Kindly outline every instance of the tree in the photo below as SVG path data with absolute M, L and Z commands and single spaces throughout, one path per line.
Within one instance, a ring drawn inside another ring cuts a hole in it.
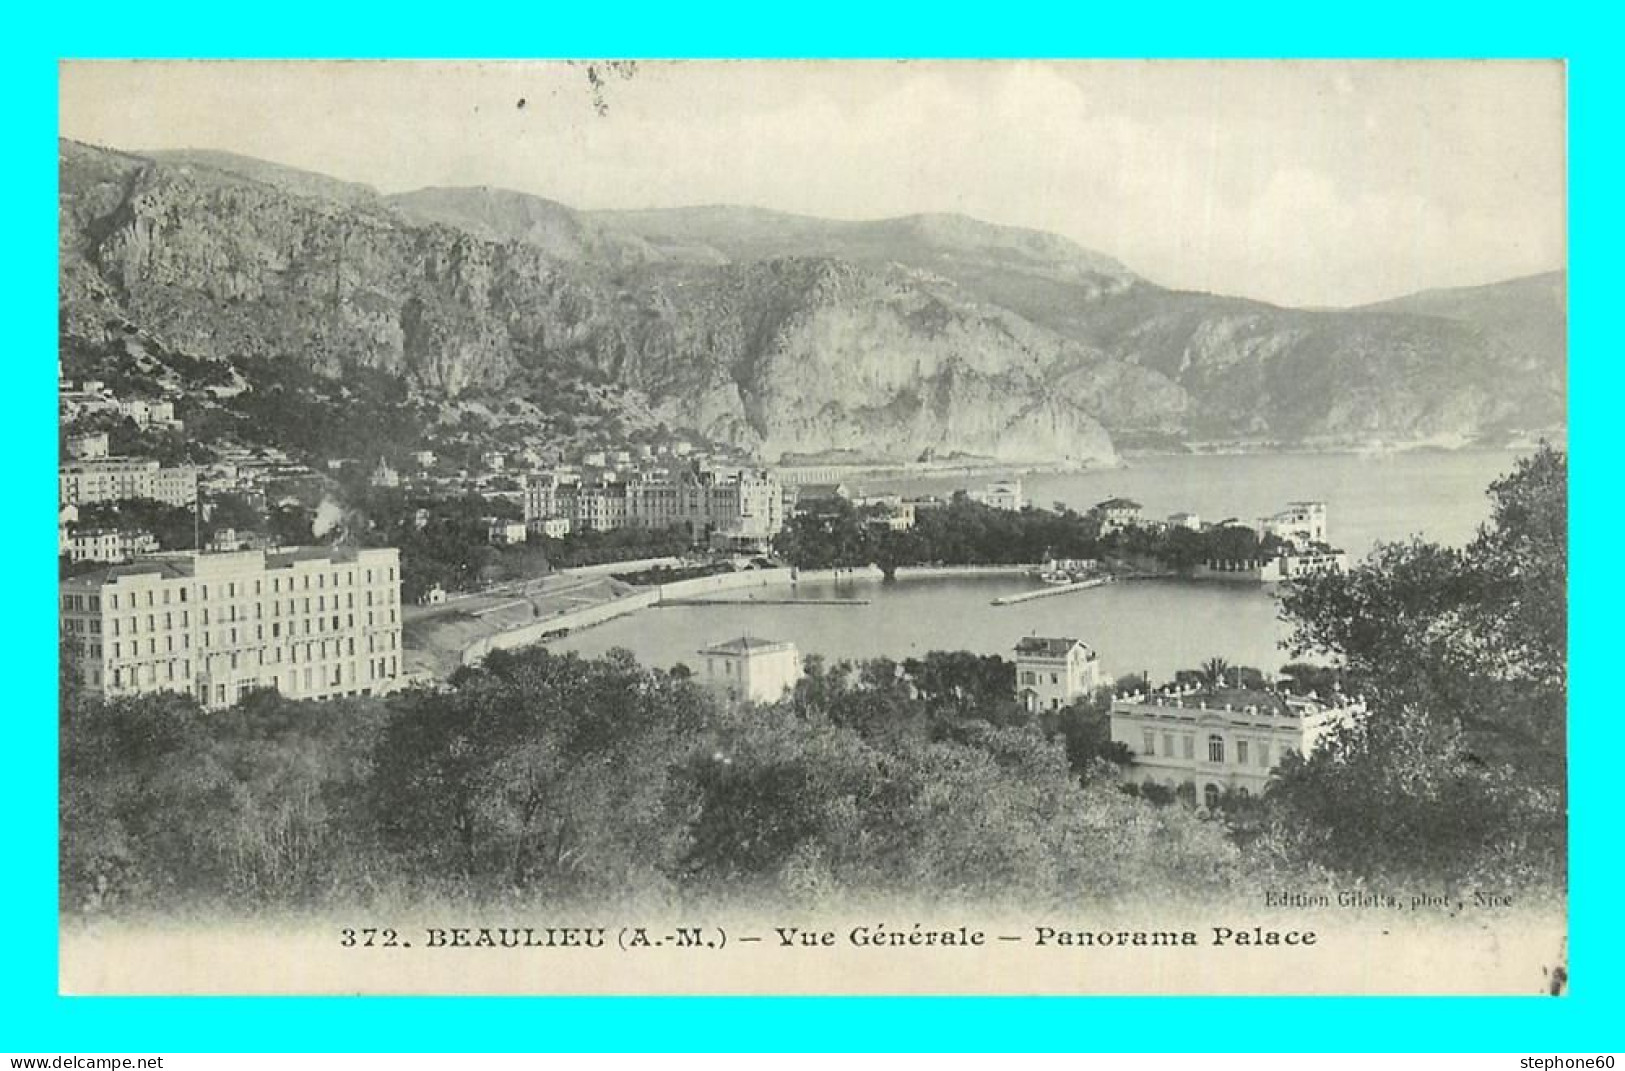
M 1227 660 L 1221 657 L 1215 656 L 1204 662 L 1201 667 L 1201 676 L 1209 693 L 1215 693 L 1225 686 L 1227 674 L 1231 667 Z
M 1490 487 L 1491 515 L 1471 544 L 1460 551 L 1419 541 L 1381 546 L 1355 570 L 1296 581 L 1281 599 L 1293 653 L 1330 655 L 1346 688 L 1365 697 L 1369 711 L 1306 761 L 1284 764 L 1272 796 L 1299 849 L 1314 862 L 1358 873 L 1421 871 L 1448 878 L 1506 882 L 1527 875 L 1560 884 L 1566 852 L 1566 460 L 1546 445 Z

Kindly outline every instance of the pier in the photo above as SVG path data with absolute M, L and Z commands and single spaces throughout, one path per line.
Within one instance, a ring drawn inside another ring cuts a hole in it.
M 993 598 L 991 605 L 1002 606 L 1015 604 L 1046 597 L 1099 587 L 1113 582 L 1115 578 L 1111 576 L 1103 576 L 1061 585 L 1053 585 L 1041 589 Z
M 815 606 L 858 606 L 869 605 L 869 599 L 821 598 L 761 598 L 739 597 L 737 598 L 699 598 L 663 599 L 659 605 L 666 606 L 750 605 Z

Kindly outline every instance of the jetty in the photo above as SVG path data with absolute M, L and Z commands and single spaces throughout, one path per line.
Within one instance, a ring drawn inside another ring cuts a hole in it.
M 991 605 L 996 606 L 1010 605 L 1052 596 L 1099 587 L 1113 582 L 1115 578 L 1108 575 L 1057 585 L 1053 585 L 1030 591 L 998 597 L 991 600 Z
M 821 598 L 759 598 L 737 597 L 735 598 L 697 598 L 663 599 L 659 605 L 666 606 L 752 605 L 801 606 L 856 606 L 869 605 L 869 599 Z

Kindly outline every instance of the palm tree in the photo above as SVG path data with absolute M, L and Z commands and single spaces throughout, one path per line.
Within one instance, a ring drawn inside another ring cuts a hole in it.
M 1208 693 L 1214 693 L 1224 685 L 1225 676 L 1231 667 L 1227 660 L 1216 655 L 1204 662 L 1200 668 L 1207 685 Z

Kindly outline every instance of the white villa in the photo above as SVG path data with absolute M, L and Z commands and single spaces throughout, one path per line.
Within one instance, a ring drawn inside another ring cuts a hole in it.
M 1112 740 L 1128 747 L 1135 757 L 1126 778 L 1138 785 L 1156 784 L 1186 794 L 1194 801 L 1211 808 L 1226 791 L 1252 796 L 1262 793 L 1275 766 L 1290 753 L 1310 754 L 1327 734 L 1364 710 L 1361 701 L 1340 695 L 1326 699 L 1241 689 L 1206 690 L 1195 685 L 1184 688 L 1173 686 L 1154 692 L 1135 692 L 1115 695 L 1110 714 Z
M 792 690 L 803 674 L 798 650 L 790 641 L 775 641 L 746 636 L 709 646 L 697 652 L 704 659 L 702 679 L 713 691 L 729 702 L 775 702 Z
M 1015 647 L 1017 696 L 1029 711 L 1056 710 L 1092 692 L 1101 684 L 1103 674 L 1098 653 L 1076 638 L 1049 638 L 1030 636 L 1021 639 Z

